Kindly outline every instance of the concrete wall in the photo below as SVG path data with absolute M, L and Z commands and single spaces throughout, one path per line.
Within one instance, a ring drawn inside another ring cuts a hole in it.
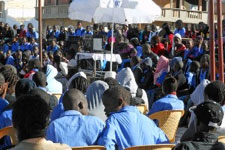
M 45 0 L 44 6 L 45 4 L 45 6 L 54 5 L 60 5 L 69 4 L 71 0 Z

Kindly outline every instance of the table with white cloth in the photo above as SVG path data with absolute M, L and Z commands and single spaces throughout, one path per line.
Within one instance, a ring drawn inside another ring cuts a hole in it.
M 93 59 L 94 63 L 94 66 L 93 68 L 94 74 L 92 75 L 96 76 L 96 61 L 100 60 L 101 61 L 106 61 L 110 62 L 111 60 L 111 54 L 109 53 L 77 53 L 76 58 L 77 61 L 84 59 Z M 122 59 L 120 55 L 118 54 L 112 54 L 112 62 L 116 62 L 116 63 L 120 64 L 122 63 Z

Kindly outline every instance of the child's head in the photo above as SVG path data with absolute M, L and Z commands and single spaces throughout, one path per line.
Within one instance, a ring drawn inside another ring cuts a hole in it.
M 182 40 L 182 38 L 180 34 L 178 33 L 174 35 L 174 44 L 176 45 L 181 44 Z
M 197 73 L 199 71 L 200 67 L 200 63 L 197 61 L 193 61 L 190 66 L 190 70 L 189 71 L 193 73 Z
M 183 27 L 183 21 L 181 20 L 177 20 L 175 23 L 175 27 L 178 29 L 182 29 Z
M 149 44 L 146 44 L 142 45 L 142 48 L 143 54 L 149 54 L 151 51 L 151 46 Z
M 137 56 L 137 50 L 134 48 L 132 48 L 130 52 L 130 56 L 132 57 Z
M 202 44 L 203 42 L 203 37 L 202 36 L 198 36 L 195 40 L 195 46 L 198 46 Z
M 208 69 L 209 67 L 210 60 L 210 56 L 208 54 L 204 54 L 201 58 L 200 61 L 200 65 L 202 69 Z
M 177 91 L 177 86 L 178 88 L 177 81 L 174 77 L 168 77 L 166 78 L 165 79 L 163 83 L 162 88 L 163 94 L 168 95 L 166 94 L 170 94 Z
M 193 40 L 192 39 L 188 39 L 190 40 L 186 41 L 186 45 L 185 45 L 187 49 L 190 49 L 188 50 L 192 49 L 193 45 Z
M 158 44 L 159 42 L 160 44 L 160 37 L 158 36 L 153 36 L 151 40 L 151 44 L 154 46 Z

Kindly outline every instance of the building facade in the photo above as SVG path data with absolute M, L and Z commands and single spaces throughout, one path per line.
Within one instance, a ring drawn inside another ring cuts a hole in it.
M 193 4 L 189 3 L 191 0 L 152 0 L 162 8 L 162 16 L 157 19 L 156 22 L 159 25 L 164 22 L 169 22 L 174 23 L 176 20 L 181 19 L 186 23 L 196 23 L 203 22 L 207 23 L 208 21 L 208 15 L 207 4 L 208 2 L 204 0 L 192 0 L 193 1 L 197 2 L 197 4 Z M 71 20 L 68 17 L 68 12 L 69 4 L 70 4 L 72 0 L 45 0 L 43 8 L 43 26 L 45 30 L 47 25 L 60 25 L 67 26 L 71 25 L 75 26 L 77 21 Z M 38 9 L 36 9 L 36 19 L 38 19 Z M 89 24 L 85 22 L 84 22 L 83 24 Z

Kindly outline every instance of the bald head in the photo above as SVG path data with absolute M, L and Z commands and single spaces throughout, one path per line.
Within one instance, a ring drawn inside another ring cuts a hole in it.
M 72 89 L 68 90 L 64 95 L 63 98 L 63 104 L 65 111 L 70 110 L 75 110 L 80 112 L 85 115 L 87 115 L 87 101 L 83 93 L 80 91 L 76 89 Z

